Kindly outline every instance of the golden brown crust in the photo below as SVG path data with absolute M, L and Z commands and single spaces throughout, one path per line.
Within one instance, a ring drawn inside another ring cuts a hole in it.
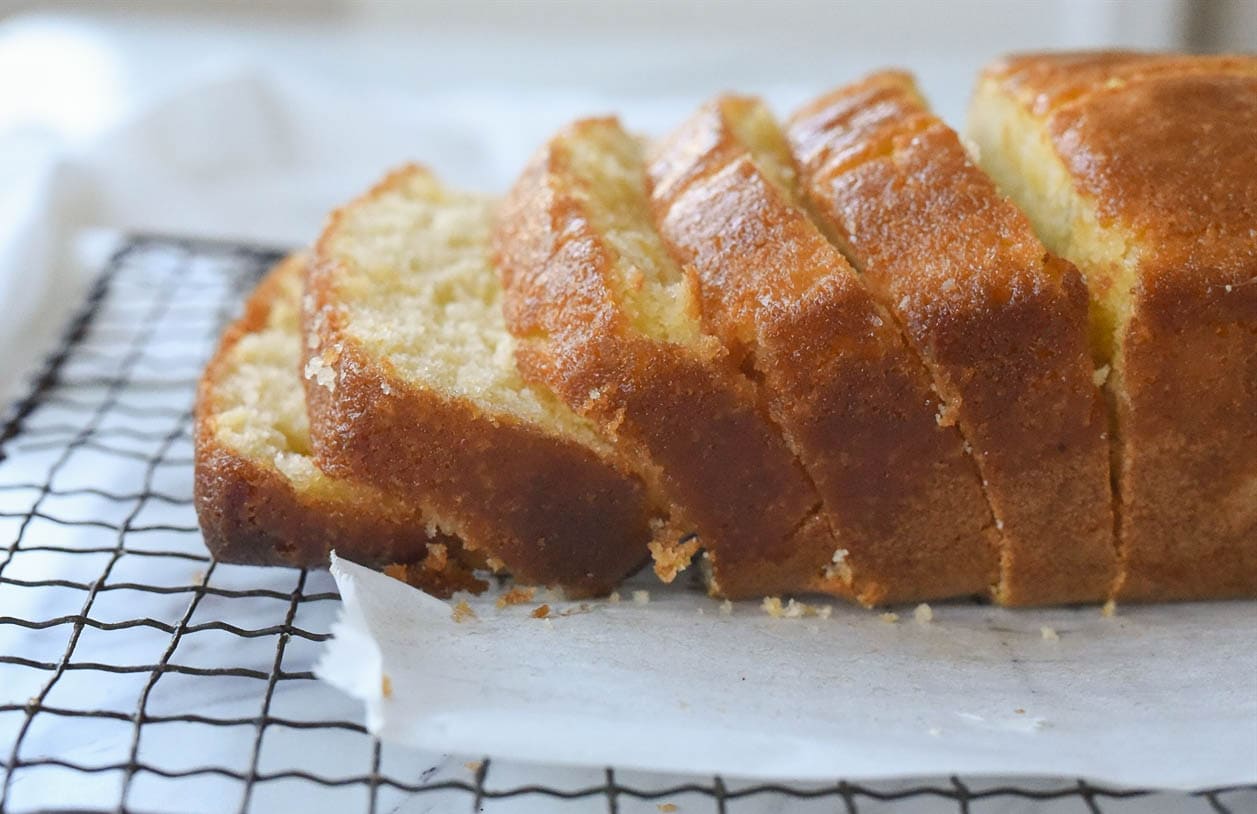
M 603 426 L 676 508 L 672 522 L 697 532 L 713 566 L 712 591 L 728 597 L 745 597 L 804 589 L 831 559 L 837 546 L 826 523 L 818 514 L 818 499 L 802 468 L 770 421 L 760 411 L 753 386 L 736 372 L 716 340 L 709 338 L 698 351 L 653 339 L 635 329 L 616 293 L 615 252 L 594 226 L 571 165 L 570 144 L 591 128 L 619 127 L 611 120 L 585 120 L 560 133 L 534 157 L 506 199 L 498 220 L 495 243 L 506 292 L 506 322 L 519 341 L 517 360 L 525 376 L 548 384 L 569 406 Z
M 1077 269 L 1046 252 L 1023 216 L 968 159 L 955 133 L 928 112 L 907 75 L 890 71 L 826 95 L 796 113 L 788 128 L 811 202 L 882 302 L 894 311 L 910 342 L 930 369 L 946 407 L 942 422 L 956 421 L 971 449 L 1001 533 L 1001 582 L 997 597 L 1004 604 L 1024 605 L 1098 600 L 1107 597 L 1116 569 L 1105 417 L 1087 346 L 1087 295 Z
M 217 560 L 228 563 L 304 567 L 326 567 L 332 548 L 344 558 L 375 568 L 397 563 L 409 564 L 416 585 L 437 596 L 447 596 L 458 590 L 482 591 L 487 585 L 473 574 L 480 561 L 466 554 L 455 537 L 428 533 L 424 519 L 416 509 L 367 489 L 345 488 L 335 498 L 298 490 L 278 469 L 235 450 L 216 437 L 215 424 L 220 402 L 217 388 L 230 367 L 229 351 L 246 335 L 265 329 L 275 298 L 281 295 L 282 276 L 301 273 L 306 258 L 295 254 L 285 259 L 262 281 L 246 303 L 244 315 L 227 329 L 199 384 L 196 412 L 194 483 L 195 504 L 206 545 Z M 439 568 L 427 562 L 434 546 L 441 546 L 447 555 Z M 294 359 L 293 388 L 299 387 Z
M 731 120 L 750 101 L 727 97 L 708 104 L 654 149 L 650 169 L 655 220 L 679 263 L 693 268 L 699 279 L 704 324 L 760 382 L 770 409 L 803 461 L 825 504 L 830 524 L 845 550 L 857 597 L 865 603 L 914 601 L 986 593 L 998 577 L 995 552 L 987 533 L 991 515 L 956 429 L 936 423 L 937 401 L 923 366 L 907 347 L 891 315 L 878 305 L 843 257 L 755 163 Z M 821 572 L 798 588 L 818 587 Z M 831 559 L 829 572 L 836 578 L 843 572 Z
M 1118 597 L 1127 600 L 1184 599 L 1257 595 L 1257 247 L 1257 58 L 1099 53 L 1069 58 L 1035 54 L 1004 60 L 985 73 L 1037 120 L 1072 180 L 1073 192 L 1094 209 L 1101 225 L 1125 235 L 1137 277 L 1123 343 L 1121 388 L 1116 400 L 1119 440 L 1119 541 L 1124 571 Z
M 1251 277 L 1254 248 L 1254 202 L 1257 198 L 1257 175 L 1252 169 L 1257 150 L 1252 135 L 1257 124 L 1257 57 L 1230 56 L 1204 57 L 1099 52 L 1081 67 L 1049 56 L 1012 58 L 987 71 L 1043 121 L 1050 138 L 1081 194 L 1094 203 L 1103 224 L 1119 224 L 1155 250 L 1140 257 L 1140 279 L 1167 276 L 1184 279 L 1165 280 L 1166 285 L 1191 285 L 1206 275 L 1206 284 L 1243 282 Z
M 403 185 L 417 167 L 407 167 L 394 173 L 361 198 L 334 214 L 316 248 L 316 256 L 307 273 L 304 327 L 318 341 L 303 343 L 307 360 L 318 354 L 328 362 L 327 349 L 339 348 L 330 362 L 335 374 L 334 394 L 314 379 L 305 379 L 316 458 L 333 475 L 352 475 L 424 507 L 425 514 L 456 530 L 467 547 L 503 564 L 519 582 L 559 587 L 573 597 L 606 593 L 644 560 L 651 533 L 649 507 L 642 483 L 580 443 L 555 436 L 507 416 L 487 413 L 471 402 L 417 386 L 400 376 L 387 359 L 372 358 L 345 330 L 343 313 L 334 307 L 339 301 L 337 279 L 345 267 L 330 246 L 346 210 Z

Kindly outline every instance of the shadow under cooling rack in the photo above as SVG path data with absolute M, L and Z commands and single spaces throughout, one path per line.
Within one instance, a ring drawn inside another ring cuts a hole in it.
M 381 744 L 364 729 L 358 704 L 313 679 L 311 669 L 340 604 L 327 573 L 221 565 L 207 557 L 192 507 L 192 405 L 196 381 L 223 325 L 238 312 L 242 297 L 281 253 L 235 244 L 139 236 L 123 242 L 23 398 L 12 406 L 0 426 L 0 758 L 0 813 L 46 809 L 108 811 L 523 811 L 698 812 L 839 811 L 1257 811 L 1257 788 L 1215 789 L 1189 795 L 1108 789 L 1070 780 L 998 781 L 953 778 L 914 783 L 750 784 L 717 777 L 685 778 L 609 769 L 560 769 L 419 753 Z

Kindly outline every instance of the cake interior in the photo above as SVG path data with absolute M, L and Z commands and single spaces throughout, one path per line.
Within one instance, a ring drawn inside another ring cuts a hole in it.
M 351 485 L 325 477 L 313 463 L 309 425 L 299 374 L 301 355 L 299 313 L 304 258 L 287 260 L 268 283 L 276 286 L 268 303 L 266 320 L 261 329 L 243 335 L 223 357 L 220 377 L 213 388 L 215 437 L 223 446 L 260 465 L 273 466 L 299 491 L 328 494 L 351 491 Z
M 1122 364 L 1122 338 L 1130 318 L 1132 295 L 1136 282 L 1139 251 L 1127 233 L 1115 226 L 1102 225 L 1094 202 L 1075 192 L 1067 169 L 1054 150 L 1045 126 L 1013 97 L 1001 89 L 996 81 L 987 79 L 980 85 L 969 115 L 968 134 L 975 149 L 977 162 L 1025 213 L 1048 250 L 1073 262 L 1084 276 L 1090 295 L 1090 343 L 1097 365 L 1111 365 L 1114 386 L 1120 383 Z
M 415 167 L 345 212 L 324 249 L 344 265 L 335 279 L 347 333 L 373 357 L 386 360 L 403 380 L 450 398 L 470 401 L 480 410 L 507 416 L 602 450 L 605 444 L 589 423 L 569 410 L 550 391 L 525 383 L 514 363 L 515 343 L 504 322 L 501 284 L 491 262 L 490 235 L 494 201 L 487 197 L 448 190 L 427 173 Z
M 699 309 L 695 294 L 680 267 L 672 260 L 653 225 L 646 185 L 644 148 L 640 141 L 623 130 L 615 120 L 605 119 L 584 122 L 559 144 L 568 158 L 575 183 L 573 192 L 582 203 L 594 229 L 603 236 L 616 256 L 614 265 L 616 294 L 636 330 L 650 339 L 689 346 L 700 342 Z

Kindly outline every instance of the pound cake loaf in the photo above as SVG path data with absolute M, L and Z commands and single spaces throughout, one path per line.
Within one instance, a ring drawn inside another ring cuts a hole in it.
M 614 436 L 625 459 L 646 478 L 669 511 L 669 528 L 698 535 L 680 545 L 655 545 L 656 572 L 669 580 L 702 545 L 711 594 L 735 599 L 791 591 L 848 592 L 846 582 L 827 569 L 838 548 L 811 481 L 760 404 L 753 383 L 738 371 L 718 340 L 701 330 L 697 279 L 672 261 L 651 220 L 642 144 L 611 118 L 581 120 L 558 134 L 533 158 L 503 204 L 494 239 L 506 293 L 506 321 L 519 340 L 517 360 L 525 377 L 550 386 L 566 403 Z
M 980 79 L 968 125 L 982 164 L 1028 214 L 1046 244 L 1081 268 L 1090 292 L 1092 345 L 1107 374 L 1106 392 L 1111 405 L 1120 573 L 1115 595 L 1123 600 L 1165 600 L 1257 596 L 1257 89 L 1257 56 L 1203 57 L 1105 52 L 1011 57 L 990 66 Z
M 486 585 L 473 574 L 484 562 L 464 551 L 456 538 L 437 532 L 412 504 L 353 481 L 326 475 L 313 464 L 308 422 L 299 374 L 301 347 L 299 315 L 305 255 L 291 255 L 275 267 L 250 297 L 243 316 L 227 329 L 200 382 L 196 413 L 194 501 L 207 546 L 219 562 L 306 567 L 326 565 L 330 548 L 346 558 L 368 566 L 401 568 L 409 581 L 436 596 L 447 596 L 458 590 L 481 591 Z
M 877 301 L 851 266 L 811 220 L 797 189 L 796 172 L 785 137 L 769 111 L 753 98 L 726 96 L 709 103 L 652 150 L 649 171 L 656 224 L 678 263 L 698 275 L 702 321 L 760 387 L 760 396 L 814 481 L 841 549 L 824 565 L 828 573 L 851 581 L 854 594 L 863 604 L 914 601 L 988 593 L 999 577 L 989 509 L 957 428 L 935 421 L 940 406 L 924 367 L 906 344 L 893 316 Z
M 560 588 L 573 597 L 605 594 L 646 559 L 653 514 L 644 484 L 620 466 L 592 424 L 569 410 L 544 388 L 524 383 L 514 365 L 514 344 L 503 323 L 500 283 L 490 262 L 489 235 L 493 204 L 489 199 L 445 189 L 427 170 L 412 166 L 394 172 L 370 192 L 334 213 L 317 244 L 307 275 L 303 308 L 304 381 L 314 450 L 319 466 L 336 477 L 355 477 L 419 506 L 427 520 L 521 582 Z
M 826 95 L 802 108 L 790 121 L 789 132 L 809 201 L 876 296 L 889 308 L 932 375 L 941 400 L 938 424 L 958 426 L 980 474 L 999 535 L 1001 568 L 996 600 L 1006 605 L 1034 605 L 1105 600 L 1109 595 L 1116 571 L 1105 412 L 1087 342 L 1087 290 L 1076 268 L 1045 250 L 1026 218 L 969 159 L 956 134 L 929 111 L 907 74 L 886 71 Z

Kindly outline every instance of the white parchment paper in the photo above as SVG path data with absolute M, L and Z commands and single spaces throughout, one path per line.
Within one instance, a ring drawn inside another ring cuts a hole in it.
M 898 609 L 898 620 L 839 604 L 828 618 L 774 618 L 754 603 L 736 603 L 731 614 L 693 589 L 651 585 L 649 602 L 634 601 L 631 586 L 619 602 L 570 603 L 539 596 L 527 603 L 498 609 L 494 593 L 468 600 L 476 618 L 455 622 L 449 604 L 343 559 L 332 570 L 344 600 L 344 612 L 316 671 L 321 677 L 366 703 L 368 726 L 386 740 L 433 750 L 535 761 L 790 780 L 873 779 L 961 774 L 1079 777 L 1106 784 L 1183 789 L 1257 782 L 1257 602 L 1230 602 L 1127 607 L 1107 618 L 1096 608 L 1011 611 L 976 605 L 935 605 L 932 621 L 917 620 L 912 608 Z M 550 605 L 550 619 L 534 619 L 531 613 L 542 601 Z

